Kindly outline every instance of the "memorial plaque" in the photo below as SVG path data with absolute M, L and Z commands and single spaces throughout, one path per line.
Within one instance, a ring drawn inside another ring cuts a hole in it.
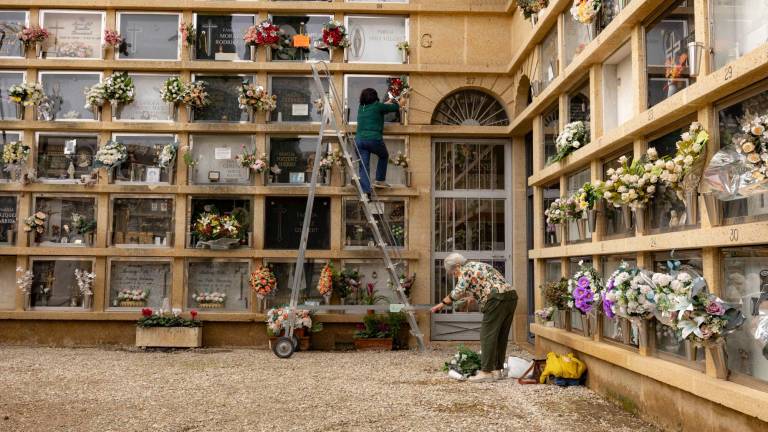
M 149 290 L 146 302 L 146 307 L 162 307 L 163 299 L 171 295 L 171 288 L 172 275 L 170 262 L 156 261 L 126 261 L 112 260 L 110 268 L 110 307 L 119 306 L 118 295 L 121 290 Z
M 11 244 L 15 242 L 14 238 L 15 234 L 18 230 L 17 225 L 17 198 L 14 196 L 0 196 L 0 243 L 4 243 Z
M 293 44 L 285 44 L 278 49 L 271 49 L 272 61 L 286 61 L 329 60 L 329 55 L 328 51 L 318 49 L 314 47 L 314 43 L 322 39 L 322 32 L 323 26 L 334 18 L 330 15 L 305 15 L 303 16 L 272 16 L 272 23 L 279 27 L 288 37 L 288 41 L 292 40 L 293 36 L 299 34 L 303 22 L 304 26 L 303 34 L 309 36 L 309 48 L 298 48 L 293 46 Z
M 347 114 L 350 123 L 356 123 L 359 106 L 359 100 L 362 90 L 368 88 L 372 88 L 377 91 L 380 101 L 386 100 L 388 87 L 387 80 L 389 77 L 385 76 L 355 75 L 347 75 L 345 78 L 345 95 L 347 106 Z M 385 122 L 400 123 L 400 112 L 394 113 L 389 113 L 385 115 Z
M 118 59 L 175 60 L 179 58 L 179 38 L 178 34 L 179 14 L 151 13 L 134 13 L 124 12 L 118 14 L 119 31 L 125 40 L 124 46 L 119 50 Z
M 37 151 L 37 174 L 40 179 L 63 180 L 69 179 L 79 181 L 81 175 L 91 174 L 94 159 L 97 149 L 97 135 L 78 135 L 40 134 L 38 138 Z M 68 142 L 75 142 L 74 153 L 65 155 L 65 148 Z
M 56 120 L 94 120 L 93 114 L 90 109 L 85 108 L 85 94 L 86 88 L 93 86 L 101 81 L 101 74 L 97 73 L 67 72 L 40 72 L 40 80 L 43 86 L 44 92 L 49 99 L 52 105 L 52 114 Z
M 314 163 L 317 142 L 317 138 L 311 137 L 269 137 L 269 159 L 272 170 L 271 183 L 287 183 L 292 184 L 310 182 Z
M 214 183 L 237 184 L 250 184 L 250 172 L 248 168 L 242 167 L 236 157 L 243 152 L 243 144 L 251 152 L 254 146 L 253 137 L 249 135 L 192 135 L 192 154 L 197 163 L 192 169 L 190 178 L 194 184 L 209 184 Z M 209 173 L 219 172 L 217 181 L 211 181 Z M 228 150 L 229 158 L 223 158 Z
M 102 48 L 102 42 L 105 16 L 104 12 L 82 11 L 60 11 L 42 10 L 41 25 L 50 31 L 51 35 L 45 46 L 45 53 L 47 58 L 55 57 L 89 59 L 102 59 L 103 55 Z
M 197 293 L 208 293 L 217 292 L 226 294 L 224 305 L 224 310 L 243 310 L 248 309 L 250 292 L 249 284 L 250 268 L 249 263 L 244 261 L 188 261 L 188 307 L 193 308 L 198 306 L 192 296 Z
M 171 170 L 168 168 L 159 168 L 158 164 L 159 160 L 159 156 L 164 146 L 175 142 L 175 135 L 153 135 L 115 134 L 112 139 L 122 143 L 127 147 L 128 156 L 127 160 L 115 171 L 115 183 L 127 182 L 148 183 L 170 183 Z M 159 170 L 159 176 L 155 179 L 150 177 L 150 173 L 155 169 Z
M 22 135 L 20 132 L 16 132 L 0 131 L 0 152 L 2 152 L 6 144 L 12 142 L 18 141 L 22 141 Z M 11 176 L 9 172 L 4 169 L 5 165 L 0 158 L 0 180 L 10 180 Z
M 243 40 L 243 36 L 248 28 L 254 24 L 254 15 L 202 15 L 198 14 L 196 18 L 197 37 L 196 42 L 196 60 L 221 60 L 225 61 L 250 60 L 250 51 Z
M 225 75 L 221 76 L 202 75 L 193 77 L 195 80 L 205 82 L 205 87 L 212 103 L 200 110 L 195 110 L 194 115 L 194 121 L 235 122 L 247 120 L 247 113 L 240 109 L 238 102 L 238 91 L 241 85 L 244 81 L 251 82 L 256 82 L 252 76 Z
M 33 260 L 32 265 L 33 278 L 32 295 L 32 304 L 36 307 L 82 307 L 82 297 L 79 292 L 74 273 L 76 269 L 92 272 L 93 261 L 88 260 L 66 259 L 51 259 L 49 260 Z
M 8 99 L 8 90 L 12 85 L 21 84 L 24 80 L 24 72 L 14 72 L 6 71 L 4 72 L 0 72 L 0 119 L 5 120 L 16 120 L 16 104 Z
M 0 12 L 0 57 L 23 57 L 23 47 L 17 36 L 20 31 L 27 24 L 27 11 L 20 11 L 6 10 Z M 3 91 L 7 88 L 3 86 Z
M 317 111 L 314 101 L 322 97 L 322 96 L 316 89 L 315 83 L 313 77 L 293 76 L 272 76 L 270 79 L 270 89 L 271 93 L 277 96 L 277 107 L 270 115 L 271 121 L 282 122 L 321 122 L 321 113 Z M 324 86 L 327 91 L 327 82 L 324 82 Z
M 305 197 L 268 197 L 266 201 L 265 242 L 265 249 L 297 249 L 299 246 L 306 206 L 307 201 Z M 330 197 L 319 197 L 315 199 L 312 215 L 308 240 L 308 249 L 330 249 Z
M 88 233 L 81 233 L 73 226 L 74 216 L 76 214 L 86 221 L 95 221 L 95 211 L 96 203 L 95 198 L 85 197 L 50 196 L 41 196 L 34 199 L 34 212 L 42 212 L 46 214 L 44 233 L 37 235 L 31 232 L 30 236 L 47 246 L 65 244 L 88 244 L 90 239 L 85 237 L 94 234 L 94 229 Z
M 160 91 L 164 81 L 170 77 L 169 75 L 152 75 L 130 74 L 135 86 L 135 100 L 129 104 L 123 106 L 119 120 L 124 121 L 172 121 L 167 102 L 162 101 Z
M 141 245 L 172 246 L 173 224 L 173 200 L 169 198 L 114 198 L 112 202 L 112 245 Z
M 402 55 L 396 46 L 400 43 L 408 40 L 408 21 L 406 17 L 372 16 L 348 16 L 347 25 L 351 45 L 348 49 L 348 60 L 351 64 L 355 62 L 372 63 L 402 63 Z

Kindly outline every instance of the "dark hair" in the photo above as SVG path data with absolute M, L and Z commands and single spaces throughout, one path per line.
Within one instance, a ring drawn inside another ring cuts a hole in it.
M 378 94 L 376 90 L 372 88 L 367 88 L 362 91 L 360 97 L 360 105 L 362 106 L 369 105 L 375 103 L 379 101 Z

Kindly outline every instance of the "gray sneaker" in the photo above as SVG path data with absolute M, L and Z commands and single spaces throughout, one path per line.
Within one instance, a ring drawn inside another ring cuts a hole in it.
M 373 183 L 373 187 L 376 188 L 383 188 L 381 189 L 391 188 L 391 185 L 383 181 L 376 181 Z

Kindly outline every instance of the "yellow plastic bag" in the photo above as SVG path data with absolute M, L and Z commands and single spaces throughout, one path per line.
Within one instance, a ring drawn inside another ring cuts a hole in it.
M 546 365 L 540 377 L 540 383 L 544 384 L 550 376 L 573 379 L 579 379 L 586 370 L 586 366 L 582 361 L 578 359 L 571 353 L 564 356 L 561 356 L 553 352 L 549 352 L 547 355 Z

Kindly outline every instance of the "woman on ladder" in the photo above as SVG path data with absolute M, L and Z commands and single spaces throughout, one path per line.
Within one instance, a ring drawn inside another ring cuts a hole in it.
M 389 155 L 383 137 L 384 116 L 388 113 L 399 111 L 399 106 L 396 101 L 389 99 L 382 104 L 375 89 L 367 88 L 360 93 L 360 104 L 357 117 L 357 130 L 355 140 L 357 149 L 361 159 L 359 171 L 360 183 L 363 190 L 369 197 L 371 193 L 370 168 L 370 154 L 375 154 L 378 158 L 375 180 L 372 187 L 381 188 L 387 188 L 391 186 L 385 182 L 388 165 Z

